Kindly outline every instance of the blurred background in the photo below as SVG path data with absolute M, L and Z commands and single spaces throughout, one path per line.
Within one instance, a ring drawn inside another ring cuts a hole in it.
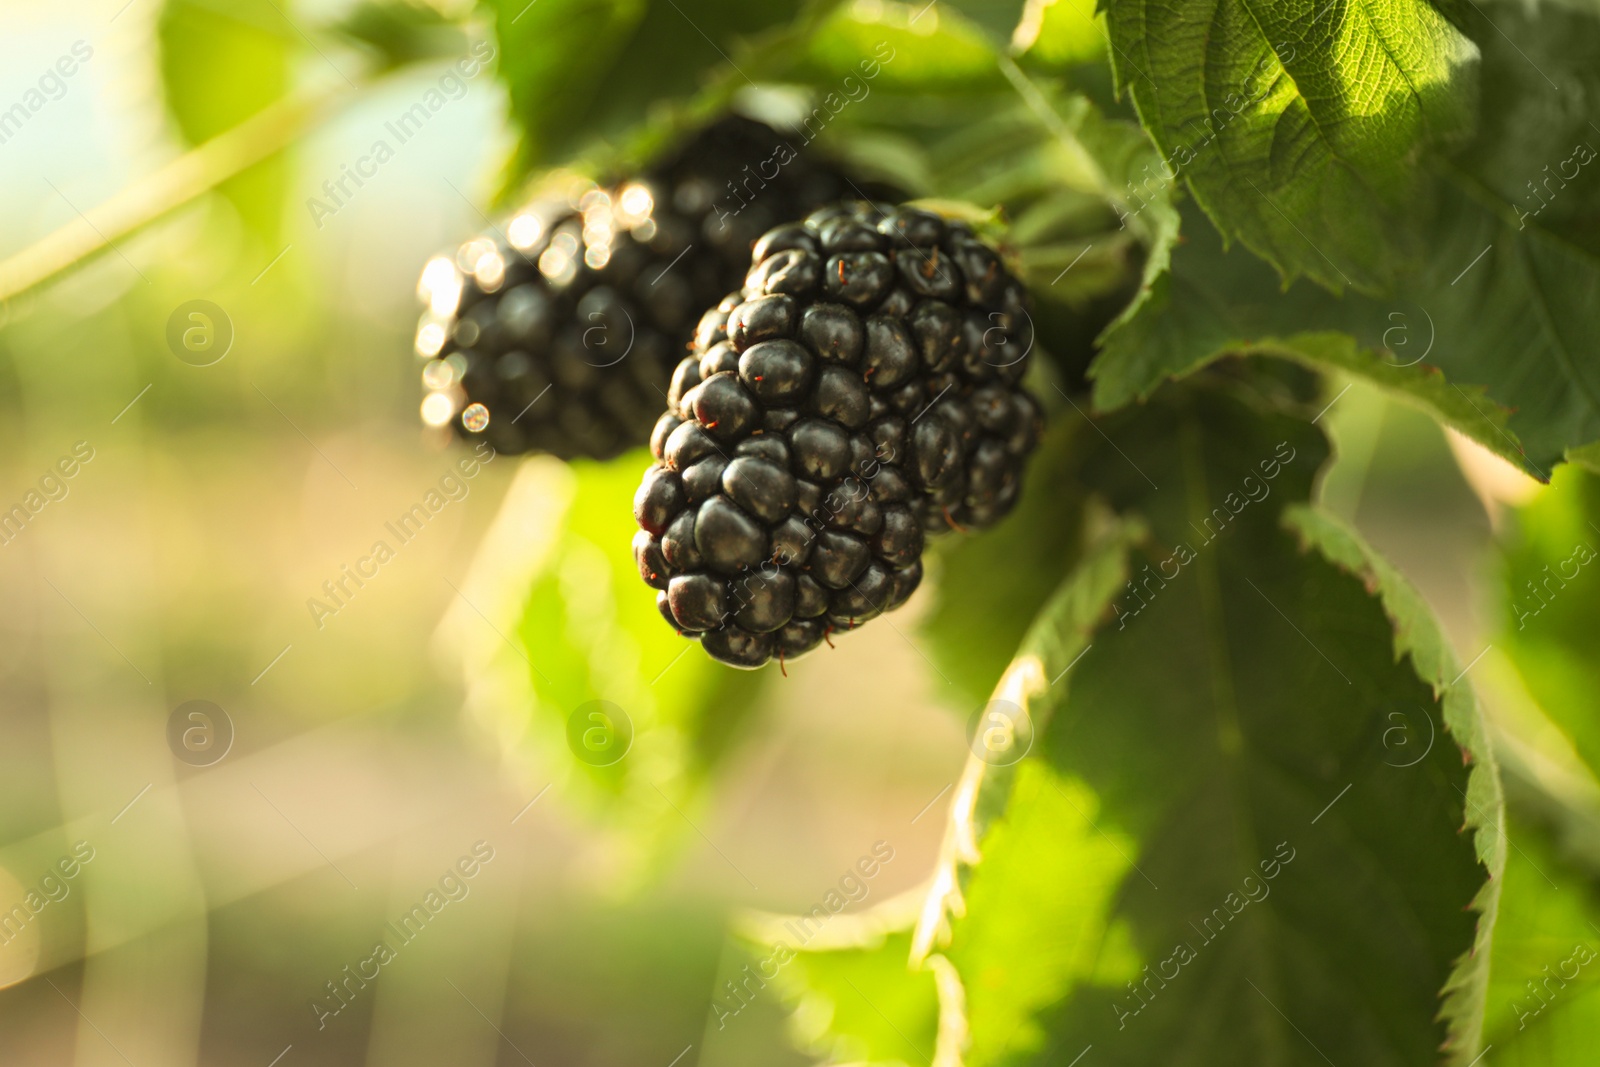
M 332 33 L 361 9 L 313 0 L 79 0 L 0 11 L 0 258 L 116 211 L 114 197 L 254 115 L 258 163 L 0 310 L 0 513 L 21 505 L 27 520 L 0 531 L 0 909 L 33 897 L 21 920 L 0 914 L 0 1064 L 97 1065 L 673 1065 L 808 1062 L 784 1037 L 787 1007 L 775 990 L 720 1026 L 710 1000 L 745 963 L 727 929 L 739 910 L 806 911 L 881 841 L 893 851 L 852 911 L 915 892 L 932 868 L 977 695 L 940 673 L 918 633 L 938 578 L 903 612 L 779 672 L 727 673 L 661 627 L 627 551 L 639 455 L 604 466 L 497 457 L 332 614 L 308 608 L 408 510 L 472 453 L 422 427 L 413 340 L 421 264 L 487 225 L 513 151 L 505 82 L 486 68 L 330 214 L 325 190 L 489 28 L 459 4 L 438 9 L 469 28 L 432 58 L 384 52 L 380 30 Z M 1423 589 L 1467 664 L 1502 626 L 1495 547 L 1536 487 L 1419 415 L 1335 382 L 1327 418 L 1341 455 L 1323 494 Z M 607 768 L 580 763 L 566 745 L 568 716 L 597 698 L 620 706 L 635 732 L 627 756 Z M 216 336 L 201 349 L 173 343 L 199 307 Z M 420 904 L 429 920 L 403 937 L 396 926 Z M 889 17 L 899 5 L 856 4 L 860 18 Z

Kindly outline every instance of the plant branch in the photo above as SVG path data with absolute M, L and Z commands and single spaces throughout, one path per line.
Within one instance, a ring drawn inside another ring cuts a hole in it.
M 0 263 L 0 301 L 9 300 L 55 278 L 198 197 L 281 150 L 328 115 L 340 98 L 350 95 L 351 89 L 342 83 L 326 89 L 296 94 L 271 104 L 247 120 L 182 155 Z

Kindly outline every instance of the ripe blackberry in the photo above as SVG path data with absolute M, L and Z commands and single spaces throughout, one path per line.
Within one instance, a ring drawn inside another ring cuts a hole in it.
M 847 190 L 847 180 L 811 155 L 800 157 L 786 147 L 780 134 L 758 122 L 730 115 L 701 131 L 638 179 L 603 188 L 590 183 L 566 198 L 532 204 L 498 229 L 469 240 L 451 257 L 430 261 L 418 289 L 429 306 L 417 327 L 416 350 L 425 357 L 423 419 L 431 425 L 451 424 L 464 438 L 486 439 L 500 452 L 544 451 L 563 457 L 609 458 L 647 441 L 671 374 L 695 325 L 693 315 L 739 284 L 748 265 L 751 242 L 770 226 L 836 198 Z
M 667 405 L 650 438 L 655 459 L 635 498 L 635 559 L 666 620 L 724 662 L 748 668 L 805 654 L 835 629 L 848 628 L 901 605 L 919 584 L 925 531 L 991 524 L 1015 503 L 1022 463 L 1038 438 L 1040 409 L 1019 386 L 1031 340 L 1024 289 L 967 226 L 920 210 L 855 204 L 829 207 L 769 231 L 756 242 L 745 286 L 701 317 L 691 353 L 673 371 Z

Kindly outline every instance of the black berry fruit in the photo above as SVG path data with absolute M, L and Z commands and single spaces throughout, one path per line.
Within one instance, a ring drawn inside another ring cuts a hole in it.
M 635 498 L 635 558 L 665 620 L 720 660 L 743 668 L 796 658 L 828 638 L 903 604 L 921 581 L 924 538 L 927 532 L 991 525 L 1017 501 L 1022 466 L 1040 434 L 1040 410 L 1020 384 L 1032 339 L 1024 288 L 968 226 L 918 209 L 853 204 L 831 206 L 760 236 L 744 286 L 701 317 L 689 355 L 671 373 L 667 407 L 650 436 L 655 459 Z
M 430 261 L 418 289 L 429 305 L 418 326 L 416 349 L 425 358 L 423 420 L 434 425 L 450 424 L 464 437 L 487 440 L 500 452 L 545 451 L 564 458 L 583 456 L 604 459 L 647 442 L 673 370 L 693 332 L 696 314 L 743 281 L 755 237 L 782 221 L 849 193 L 849 182 L 811 153 L 796 155 L 778 132 L 750 119 L 730 116 L 709 125 L 638 179 L 604 188 L 590 184 L 559 200 L 531 205 L 500 228 L 463 243 L 454 257 Z

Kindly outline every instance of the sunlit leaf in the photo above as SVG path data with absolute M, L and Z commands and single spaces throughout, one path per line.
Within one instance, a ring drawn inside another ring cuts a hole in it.
M 232 128 L 284 96 L 289 89 L 291 62 L 304 44 L 278 7 L 266 0 L 246 0 L 226 6 L 195 0 L 166 0 L 159 19 L 160 66 L 167 106 L 182 136 L 189 144 L 200 144 Z M 280 229 L 288 177 L 287 163 L 281 153 L 265 160 L 218 186 L 264 243 L 275 244 Z
M 1534 15 L 1510 5 L 1492 5 L 1488 13 L 1466 10 L 1464 17 L 1482 55 L 1483 92 L 1476 139 L 1452 160 L 1417 166 L 1429 175 L 1437 208 L 1406 222 L 1425 231 L 1420 263 L 1387 298 L 1349 294 L 1342 301 L 1303 281 L 1282 288 L 1272 272 L 1240 248 L 1226 252 L 1195 212 L 1185 215 L 1185 243 L 1146 307 L 1107 334 L 1097 376 L 1096 403 L 1110 408 L 1147 394 L 1161 382 L 1230 352 L 1277 349 L 1294 359 L 1331 361 L 1453 426 L 1543 479 L 1561 459 L 1591 457 L 1600 435 L 1600 367 L 1587 340 L 1600 331 L 1600 311 L 1589 296 L 1600 287 L 1600 168 L 1592 165 L 1600 139 L 1591 124 L 1600 80 L 1581 45 L 1600 32 L 1596 16 L 1547 4 Z M 1299 344 L 1296 335 L 1337 329 L 1355 342 L 1325 341 L 1320 355 Z
M 448 628 L 469 682 L 469 710 L 535 790 L 551 782 L 562 783 L 564 796 L 627 840 L 651 846 L 630 860 L 642 862 L 693 829 L 686 813 L 701 798 L 706 778 L 733 745 L 756 705 L 768 673 L 740 672 L 717 663 L 663 622 L 650 591 L 642 586 L 628 546 L 635 527 L 630 503 L 644 458 L 629 455 L 611 463 L 562 464 L 544 457 L 525 464 L 480 552 Z M 644 874 L 645 867 L 623 864 L 625 873 Z
M 1303 274 L 1336 291 L 1352 286 L 1374 288 L 1394 280 L 1421 243 L 1407 222 L 1428 203 L 1428 187 L 1415 166 L 1419 147 L 1455 140 L 1470 129 L 1475 46 L 1425 0 L 1297 0 L 1269 5 L 1250 0 L 1115 0 L 1107 5 L 1113 68 L 1163 155 L 1166 181 L 1180 177 L 1221 230 L 1273 263 L 1288 280 Z

